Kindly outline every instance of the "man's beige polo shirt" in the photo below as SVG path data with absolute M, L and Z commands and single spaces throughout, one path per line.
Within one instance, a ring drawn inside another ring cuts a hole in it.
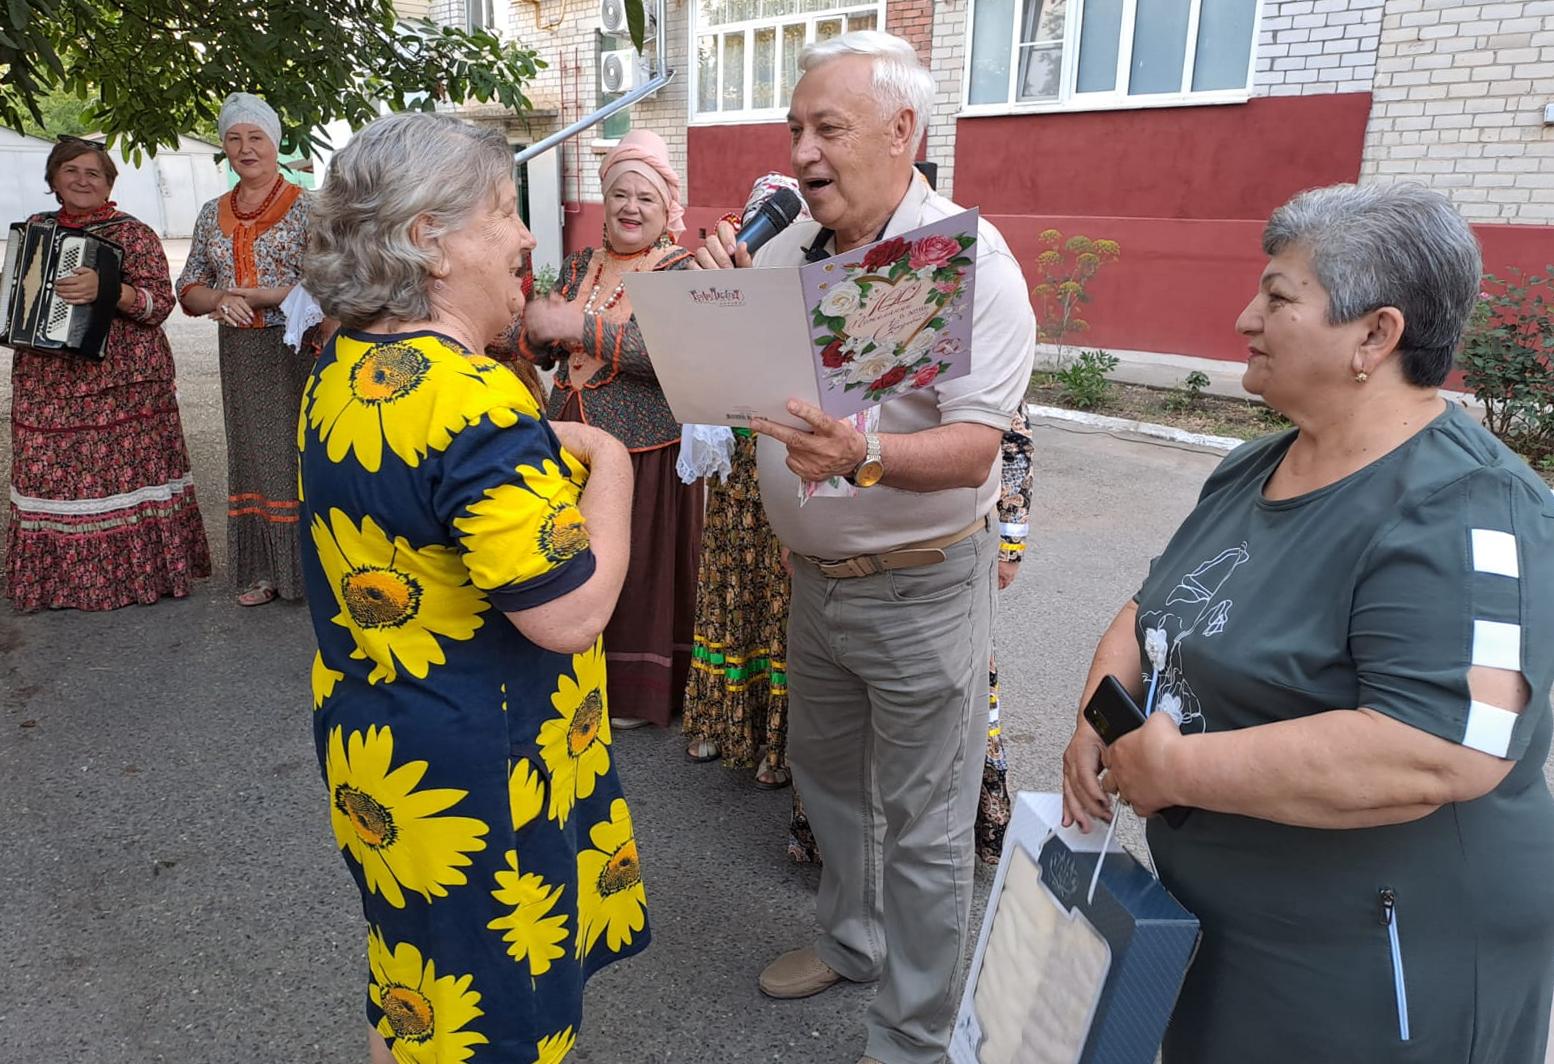
M 831 560 L 880 552 L 960 531 L 995 507 L 1000 491 L 1000 461 L 996 460 L 980 488 L 959 488 L 926 493 L 904 491 L 881 485 L 862 490 L 854 497 L 816 497 L 799 506 L 799 479 L 786 467 L 786 448 L 776 440 L 762 436 L 757 447 L 760 484 L 767 516 L 781 543 L 799 554 Z M 983 218 L 978 231 L 972 341 L 972 369 L 968 375 L 883 404 L 879 432 L 905 434 L 953 423 L 974 423 L 1005 431 L 1024 398 L 1029 382 L 1035 348 L 1035 322 L 1022 272 L 998 230 Z M 936 192 L 917 174 L 884 233 L 889 238 L 960 212 L 962 208 Z M 814 221 L 794 223 L 760 250 L 757 267 L 798 266 L 821 227 Z M 889 471 L 889 444 L 884 453 Z

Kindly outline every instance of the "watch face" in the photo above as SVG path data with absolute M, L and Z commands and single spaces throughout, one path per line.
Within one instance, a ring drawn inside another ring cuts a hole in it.
M 882 479 L 884 471 L 882 463 L 878 461 L 867 461 L 858 468 L 853 478 L 856 484 L 861 487 L 872 487 Z

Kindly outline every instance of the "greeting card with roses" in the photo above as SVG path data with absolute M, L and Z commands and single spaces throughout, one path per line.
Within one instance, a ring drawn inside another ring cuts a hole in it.
M 880 403 L 967 373 L 969 366 L 977 213 L 974 209 L 804 268 L 806 300 L 810 308 L 811 342 L 818 358 L 823 409 L 844 412 Z
M 657 378 L 677 419 L 687 423 L 741 425 L 754 415 L 805 428 L 785 410 L 788 399 L 804 399 L 837 419 L 961 376 L 970 370 L 978 211 L 973 210 L 808 265 L 725 271 L 666 271 L 629 274 L 626 279 L 627 292 Z

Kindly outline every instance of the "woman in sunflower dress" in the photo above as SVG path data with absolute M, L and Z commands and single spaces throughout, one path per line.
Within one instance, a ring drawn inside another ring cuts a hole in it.
M 625 579 L 632 468 L 626 449 L 599 429 L 546 423 L 533 396 L 509 370 L 479 352 L 523 309 L 518 272 L 533 240 L 518 218 L 509 147 L 500 135 L 439 114 L 405 113 L 374 121 L 335 156 L 319 200 L 305 283 L 341 326 L 309 376 L 298 428 L 304 573 L 318 646 L 312 672 L 315 735 L 335 839 L 358 886 L 368 927 L 366 1008 L 372 1064 L 556 1064 L 569 1056 L 581 1027 L 583 983 L 597 970 L 646 946 L 645 901 L 631 819 L 611 762 L 605 667 L 599 638 Z

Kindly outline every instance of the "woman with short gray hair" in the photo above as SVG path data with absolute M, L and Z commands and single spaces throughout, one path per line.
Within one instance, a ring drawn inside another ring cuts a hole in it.
M 1465 411 L 1439 394 L 1477 298 L 1481 256 L 1470 228 L 1442 196 L 1418 186 L 1339 186 L 1303 192 L 1273 214 L 1263 236 L 1269 263 L 1237 325 L 1250 346 L 1243 386 L 1294 421 L 1295 429 L 1244 445 L 1211 474 L 1197 504 L 1100 641 L 1085 689 L 1086 701 L 1107 674 L 1118 677 L 1146 709 L 1146 725 L 1106 748 L 1082 716 L 1064 758 L 1065 818 L 1085 829 L 1112 816 L 1111 794 L 1148 816 L 1174 806 L 1191 811 L 1176 827 L 1151 815 L 1146 834 L 1162 881 L 1202 922 L 1203 939 L 1163 1045 L 1166 1064 L 1335 1061 L 1527 1064 L 1543 1060 L 1554 980 L 1554 806 L 1542 771 L 1550 746 L 1554 645 L 1554 507 L 1547 485 Z
M 520 1064 L 566 1057 L 581 1027 L 583 984 L 596 970 L 647 945 L 645 902 L 630 816 L 611 762 L 601 633 L 614 608 L 626 570 L 632 490 L 630 456 L 610 435 L 584 424 L 550 424 L 516 376 L 481 352 L 524 308 L 521 276 L 533 239 L 518 217 L 510 150 L 502 137 L 446 115 L 407 113 L 374 121 L 337 153 L 317 202 L 305 282 L 327 313 L 342 323 L 308 378 L 299 436 L 303 564 L 318 649 L 312 668 L 315 744 L 327 787 L 334 835 L 360 891 L 369 931 L 367 1012 L 372 1060 Z

